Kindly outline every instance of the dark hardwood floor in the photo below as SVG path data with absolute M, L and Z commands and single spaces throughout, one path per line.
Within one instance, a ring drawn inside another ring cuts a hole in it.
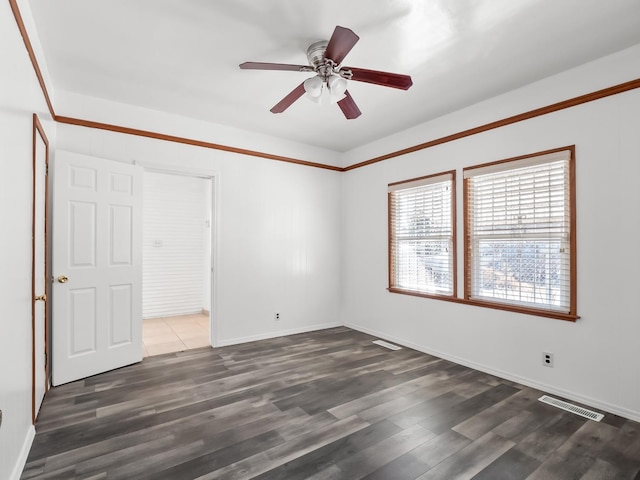
M 484 479 L 554 479 L 569 480 L 640 479 L 640 424 L 608 413 L 600 424 L 537 401 L 542 392 L 409 349 L 391 351 L 371 343 L 374 338 L 346 328 L 334 329 L 215 349 L 206 348 L 147 358 L 142 363 L 52 389 L 46 398 L 36 426 L 37 432 L 22 478 L 27 479 L 299 479 Z

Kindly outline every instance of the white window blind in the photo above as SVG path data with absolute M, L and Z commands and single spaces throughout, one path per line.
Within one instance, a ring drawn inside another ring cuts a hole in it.
M 452 211 L 454 173 L 448 173 L 440 175 L 389 185 L 390 245 L 390 287 L 420 293 L 446 295 L 453 295 L 454 276 L 453 257 L 454 249 Z
M 571 308 L 571 244 L 570 166 L 571 152 L 567 150 L 465 171 L 468 206 L 467 214 L 468 254 L 468 297 L 473 299 L 569 313 Z

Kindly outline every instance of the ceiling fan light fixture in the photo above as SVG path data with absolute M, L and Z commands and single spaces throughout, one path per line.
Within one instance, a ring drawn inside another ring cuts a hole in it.
M 333 96 L 339 96 L 344 99 L 345 92 L 347 88 L 347 81 L 339 75 L 331 75 L 327 81 L 327 85 Z
M 323 84 L 319 95 L 315 95 L 307 94 L 306 97 L 315 103 L 324 105 L 329 104 L 334 104 L 338 102 L 346 97 L 346 93 L 338 93 L 334 92 L 325 84 Z
M 317 104 L 321 104 L 325 103 L 324 98 L 323 99 L 324 96 L 321 92 L 321 95 L 317 96 L 306 95 L 306 98 L 313 102 Z
M 324 84 L 323 85 L 318 95 L 313 95 L 307 94 L 306 97 L 313 102 L 317 104 L 327 104 L 331 103 L 331 97 L 330 93 Z
M 303 86 L 304 84 L 304 89 L 307 94 L 310 98 L 318 98 L 321 96 L 323 88 L 323 80 L 318 76 L 314 76 L 304 81 Z
M 345 98 L 346 95 L 347 81 L 343 78 L 337 75 L 332 75 L 326 80 L 319 75 L 308 79 L 303 82 L 304 89 L 306 93 L 306 97 L 315 103 L 322 104 L 333 104 Z

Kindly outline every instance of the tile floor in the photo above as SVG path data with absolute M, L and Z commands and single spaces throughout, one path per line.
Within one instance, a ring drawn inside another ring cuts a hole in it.
M 210 345 L 209 336 L 209 316 L 205 314 L 196 314 L 147 319 L 143 319 L 143 356 L 150 356 L 202 347 Z

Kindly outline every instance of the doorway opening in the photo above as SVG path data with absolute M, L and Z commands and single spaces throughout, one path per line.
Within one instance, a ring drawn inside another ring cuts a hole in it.
M 142 336 L 144 357 L 208 346 L 212 345 L 211 329 L 212 281 L 212 229 L 213 185 L 212 178 L 181 173 L 147 169 L 144 173 L 143 204 L 143 286 L 142 290 L 143 330 Z

